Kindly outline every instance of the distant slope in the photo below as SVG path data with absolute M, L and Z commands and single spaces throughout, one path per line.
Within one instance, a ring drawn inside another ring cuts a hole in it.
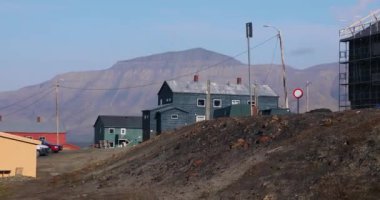
M 63 196 L 67 199 L 215 199 L 349 199 L 378 199 L 380 192 L 380 135 L 380 109 L 369 109 L 358 112 L 354 110 L 330 113 L 310 113 L 298 115 L 233 118 L 223 118 L 197 123 L 157 137 L 130 149 L 91 149 L 81 156 L 83 160 L 73 157 L 77 152 L 67 153 L 58 159 L 53 156 L 46 159 L 56 160 L 50 176 L 41 177 L 33 182 L 25 182 L 17 187 L 4 187 L 3 194 L 8 195 L 9 199 L 25 199 L 31 197 L 38 199 L 58 199 Z M 102 160 L 87 162 L 92 156 L 99 154 L 104 156 L 107 151 L 109 156 Z M 71 165 L 67 163 L 73 161 Z
M 118 62 L 109 69 L 95 71 L 73 72 L 58 75 L 52 79 L 37 85 L 29 86 L 16 91 L 0 93 L 0 113 L 4 121 L 13 119 L 34 120 L 36 116 L 42 116 L 44 120 L 54 123 L 55 109 L 55 98 L 54 91 L 48 92 L 53 89 L 56 80 L 62 79 L 59 94 L 62 121 L 69 132 L 68 139 L 72 142 L 89 142 L 93 141 L 92 126 L 98 114 L 109 115 L 141 115 L 141 110 L 157 106 L 157 93 L 163 81 L 174 77 L 185 80 L 191 80 L 195 72 L 199 71 L 201 81 L 209 80 L 216 82 L 235 82 L 237 77 L 243 77 L 243 82 L 247 83 L 247 66 L 228 56 L 200 48 L 176 52 L 171 52 L 132 59 Z M 293 111 L 296 105 L 291 93 L 295 87 L 304 87 L 307 80 L 311 81 L 310 92 L 310 109 L 324 107 L 336 110 L 337 106 L 336 95 L 338 69 L 336 64 L 325 64 L 302 70 L 296 70 L 287 65 L 288 95 Z M 281 69 L 280 65 L 254 65 L 252 69 L 254 82 L 269 84 L 278 94 L 283 95 Z M 11 107 L 3 108 L 3 107 L 24 99 L 29 99 Z M 301 111 L 305 111 L 305 97 L 301 102 Z M 279 105 L 283 104 L 282 97 Z

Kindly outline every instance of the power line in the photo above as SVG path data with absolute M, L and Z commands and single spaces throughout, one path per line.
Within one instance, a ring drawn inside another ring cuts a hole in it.
M 27 105 L 22 107 L 19 109 L 9 113 L 5 114 L 5 116 L 13 115 L 14 114 L 27 108 L 37 103 L 49 94 L 53 92 L 51 91 L 54 91 L 54 88 L 51 88 L 49 91 L 42 96 L 31 103 Z
M 137 88 L 145 87 L 162 83 L 162 81 L 158 82 L 159 81 L 155 82 L 152 82 L 144 84 L 137 85 L 125 87 L 111 88 L 85 88 L 68 86 L 60 85 L 61 88 L 77 90 L 99 91 L 110 90 L 125 90 Z M 213 68 L 233 59 L 234 59 L 246 53 L 247 53 L 247 51 L 243 51 L 243 52 L 237 54 L 232 57 L 230 57 L 221 61 L 217 63 L 197 70 L 193 72 L 185 73 L 165 80 L 174 80 L 191 75 Z M 273 39 L 277 37 L 277 34 L 273 36 L 256 45 L 249 49 L 254 49 L 259 47 L 263 45 Z
M 18 104 L 24 101 L 30 100 L 32 98 L 36 96 L 42 94 L 40 93 L 35 93 L 25 98 L 20 100 L 8 105 L 1 107 L 0 106 L 0 110 L 3 110 Z
M 264 82 L 265 85 L 266 83 L 268 78 L 270 73 L 271 73 L 273 69 L 272 65 L 273 66 L 274 61 L 276 53 L 278 41 L 278 40 L 277 38 L 275 45 L 272 56 L 271 64 L 270 65 L 270 69 L 269 69 L 265 79 Z

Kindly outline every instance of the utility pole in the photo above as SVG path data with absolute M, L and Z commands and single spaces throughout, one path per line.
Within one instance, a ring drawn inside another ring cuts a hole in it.
M 55 100 L 57 101 L 55 101 L 56 107 L 56 134 L 57 144 L 59 144 L 59 100 L 58 96 L 59 88 L 59 80 L 56 81 L 55 90 L 55 98 L 56 96 Z
M 309 110 L 309 87 L 311 84 L 310 80 L 309 82 L 308 80 L 306 83 L 306 112 L 310 111 Z
M 284 92 L 284 100 L 285 108 L 289 108 L 288 97 L 287 92 L 286 75 L 285 62 L 284 55 L 284 51 L 282 37 L 280 29 L 277 28 L 273 26 L 268 25 L 264 25 L 264 27 L 268 27 L 272 28 L 276 30 L 278 34 L 277 34 L 279 39 L 281 52 L 282 71 L 283 82 Z
M 206 120 L 210 120 L 211 106 L 211 93 L 210 84 L 210 80 L 207 80 L 207 84 L 206 99 Z
M 281 32 L 282 31 L 278 30 L 278 34 L 280 45 L 281 53 L 281 57 L 283 73 L 283 80 L 284 92 L 285 104 L 285 108 L 289 108 L 287 93 L 286 76 L 285 66 L 284 55 L 283 41 L 282 40 Z
M 255 82 L 254 87 L 254 91 L 255 103 L 256 111 L 255 115 L 256 113 L 258 116 L 259 112 L 259 94 L 258 89 L 259 89 L 257 84 Z
M 248 38 L 252 38 L 252 22 L 248 22 L 247 24 L 246 22 L 246 34 L 248 50 L 248 72 L 249 88 L 250 106 L 250 115 L 253 116 L 253 112 L 252 108 L 253 104 L 252 93 L 251 76 L 251 72 L 250 49 L 250 39 Z

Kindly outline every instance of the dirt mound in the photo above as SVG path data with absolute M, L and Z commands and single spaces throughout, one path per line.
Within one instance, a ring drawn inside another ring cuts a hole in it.
M 198 123 L 172 132 L 163 134 L 135 148 L 117 153 L 104 160 L 93 162 L 78 170 L 49 178 L 41 178 L 34 181 L 18 184 L 8 188 L 6 197 L 10 199 L 95 199 L 238 199 L 377 199 L 380 195 L 380 110 L 362 110 L 333 113 L 310 113 L 299 115 L 246 118 L 225 118 Z

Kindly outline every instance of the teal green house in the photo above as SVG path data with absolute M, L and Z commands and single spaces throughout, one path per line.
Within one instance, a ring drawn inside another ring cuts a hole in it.
M 133 146 L 138 144 L 142 142 L 142 117 L 130 116 L 113 116 L 99 115 L 94 125 L 94 145 L 99 144 L 104 141 L 108 143 L 110 147 L 114 147 Z

